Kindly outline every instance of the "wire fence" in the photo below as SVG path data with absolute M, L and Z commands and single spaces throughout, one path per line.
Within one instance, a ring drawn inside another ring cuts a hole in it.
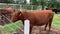
M 20 30 L 21 32 L 23 32 L 23 29 L 21 28 L 22 25 L 21 25 L 21 23 L 12 23 L 9 18 L 9 17 L 7 17 L 8 15 L 7 16 L 6 15 L 1 14 L 1 12 L 0 12 L 0 24 L 1 26 L 0 26 L 0 34 L 13 34 L 13 32 L 16 32 L 17 30 Z M 13 9 L 16 9 L 17 11 L 18 5 L 15 4 L 0 4 L 0 9 L 5 9 L 9 7 L 12 7 Z M 10 24 L 6 24 L 6 21 L 8 22 L 9 20 Z M 17 8 L 14 7 L 17 7 Z M 11 25 L 11 24 L 13 24 Z M 13 28 L 13 27 L 15 27 Z M 5 12 L 5 11 L 4 11 Z M 3 23 L 2 22 L 3 22 Z M 1 23 L 2 23 L 2 24 Z M 5 25 L 6 24 L 6 25 Z M 3 26 L 2 25 L 3 25 Z M 7 30 L 8 30 L 8 31 Z M 21 33 L 20 33 L 21 34 Z
M 0 26 L 0 34 L 8 34 L 8 33 L 4 31 L 4 26 Z M 21 27 L 15 24 L 12 24 L 15 26 L 20 30 L 23 32 L 24 32 Z M 11 24 L 13 23 L 9 20 L 11 19 L 9 19 L 3 15 L 2 16 L 11 22 Z M 9 34 L 12 34 L 14 32 L 16 31 L 11 31 L 13 32 L 9 31 L 8 30 Z M 15 30 L 12 28 L 7 25 L 8 28 L 10 28 L 10 30 Z

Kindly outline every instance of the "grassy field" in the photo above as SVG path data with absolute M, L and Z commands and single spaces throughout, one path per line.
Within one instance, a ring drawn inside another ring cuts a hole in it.
M 54 14 L 53 23 L 52 25 L 58 28 L 60 28 L 60 14 Z
M 9 34 L 7 33 L 12 34 L 13 32 L 17 32 L 15 31 L 20 28 L 22 24 L 21 21 L 15 21 L 17 22 L 10 24 L 12 23 L 4 25 L 2 29 L 0 30 L 2 30 L 4 34 Z
M 3 29 L 3 32 L 10 32 L 10 34 L 13 32 L 14 32 L 23 24 L 19 21 L 16 22 L 11 24 L 6 24 Z M 54 14 L 54 16 L 52 26 L 55 26 L 56 28 L 60 28 L 60 14 Z

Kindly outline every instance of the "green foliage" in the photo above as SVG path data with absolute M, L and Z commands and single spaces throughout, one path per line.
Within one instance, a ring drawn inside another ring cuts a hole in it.
M 4 3 L 2 2 L 6 3 L 8 1 L 6 0 L 0 0 L 0 3 Z
M 42 8 L 43 10 L 45 5 L 46 7 L 46 3 L 45 0 L 30 0 L 31 5 L 37 5 L 32 8 L 37 8 L 38 5 L 42 5 Z
M 22 4 L 26 4 L 26 0 L 24 0 L 24 3 Z
M 38 4 L 37 0 L 30 0 L 30 4 L 33 5 L 38 5 Z
M 0 0 L 0 3 L 14 3 L 14 0 Z
M 60 2 L 59 2 L 56 0 L 51 0 L 47 1 L 48 3 L 47 2 L 47 7 L 59 8 L 60 6 Z
M 14 3 L 14 0 L 7 0 L 8 3 Z
M 32 8 L 30 9 L 35 10 L 39 4 L 37 1 L 38 0 L 30 0 L 30 4 Z M 35 5 L 35 6 L 34 7 L 34 5 Z
M 26 4 L 27 3 L 26 0 L 22 0 L 22 2 L 20 1 L 16 1 L 17 4 Z M 19 3 L 20 2 L 22 3 Z

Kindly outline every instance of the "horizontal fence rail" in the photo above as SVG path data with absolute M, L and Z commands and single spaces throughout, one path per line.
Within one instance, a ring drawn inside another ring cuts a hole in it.
M 10 4 L 2 3 L 4 4 L 0 4 L 0 9 L 4 9 L 8 7 L 12 7 L 13 9 L 20 10 L 24 10 L 22 9 L 27 10 L 42 10 L 42 6 L 40 5 L 28 5 L 16 4 Z M 46 6 L 44 6 L 44 9 L 46 9 Z

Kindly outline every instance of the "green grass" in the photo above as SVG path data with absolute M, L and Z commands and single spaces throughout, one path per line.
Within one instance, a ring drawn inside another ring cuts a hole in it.
M 60 28 L 60 14 L 54 14 L 53 23 L 52 25 L 58 28 Z
M 10 33 L 14 32 L 21 27 L 22 24 L 21 21 L 15 21 L 17 22 L 10 24 L 12 23 L 8 24 L 7 23 L 4 27 L 3 25 L 4 29 L 3 27 L 3 32 L 10 32 Z

